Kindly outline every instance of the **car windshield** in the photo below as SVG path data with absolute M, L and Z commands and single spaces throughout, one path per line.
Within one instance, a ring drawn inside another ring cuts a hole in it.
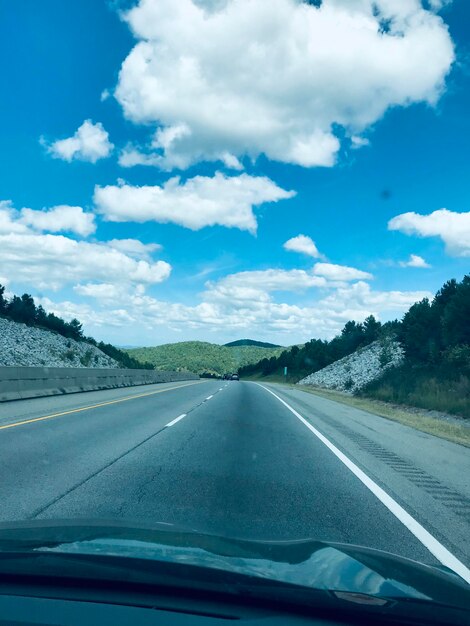
M 16 531 L 51 558 L 60 546 L 137 556 L 145 541 L 153 543 L 146 553 L 169 560 L 249 572 L 323 588 L 352 592 L 385 593 L 391 579 L 401 595 L 412 594 L 414 575 L 404 573 L 412 561 L 470 584 L 470 157 L 470 6 L 466 0 L 165 0 L 0 0 L 0 45 L 3 83 L 0 111 L 0 554 Z M 430 598 L 424 584 L 414 598 Z

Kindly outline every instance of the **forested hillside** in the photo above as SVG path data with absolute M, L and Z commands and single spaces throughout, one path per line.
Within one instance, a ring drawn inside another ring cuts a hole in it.
M 257 363 L 247 365 L 239 369 L 240 376 L 266 376 L 283 373 L 283 368 L 287 366 L 289 380 L 295 382 L 307 375 L 320 369 L 377 340 L 381 336 L 392 332 L 396 329 L 397 323 L 393 322 L 383 325 L 370 315 L 362 324 L 354 321 L 347 322 L 340 335 L 329 341 L 317 339 L 312 339 L 301 347 L 297 346 L 282 350 L 279 355 L 268 355 Z
M 280 344 L 275 344 L 248 339 L 242 339 L 223 344 L 228 347 L 249 346 L 254 346 L 266 348 L 281 348 Z
M 254 363 L 267 356 L 278 356 L 283 348 L 265 348 L 257 346 L 245 345 L 232 347 L 204 342 L 194 341 L 188 341 L 158 346 L 133 349 L 127 351 L 132 357 L 144 363 L 150 363 L 158 370 L 164 370 L 169 369 L 173 370 L 184 369 L 200 374 L 222 375 L 235 372 L 241 367 L 250 363 Z
M 454 413 L 470 419 L 470 275 L 466 275 L 460 283 L 455 280 L 447 281 L 431 301 L 425 299 L 413 305 L 405 315 L 398 327 L 398 338 L 405 351 L 406 361 L 401 367 L 389 370 L 381 379 L 370 384 L 361 393 L 370 397 L 401 404 L 407 404 Z
M 470 417 L 470 275 L 466 275 L 460 283 L 454 279 L 447 281 L 431 301 L 426 298 L 412 305 L 402 319 L 382 324 L 370 316 L 363 323 L 347 322 L 340 335 L 329 341 L 313 339 L 300 348 L 296 347 L 283 351 L 279 357 L 265 358 L 258 363 L 242 367 L 239 372 L 242 377 L 282 376 L 283 367 L 288 366 L 288 380 L 295 382 L 307 375 L 320 370 L 334 362 L 377 340 L 382 342 L 381 360 L 385 364 L 389 358 L 387 338 L 392 337 L 399 341 L 405 353 L 405 361 L 401 366 L 388 370 L 383 377 L 364 388 L 361 394 L 387 401 L 424 407 Z

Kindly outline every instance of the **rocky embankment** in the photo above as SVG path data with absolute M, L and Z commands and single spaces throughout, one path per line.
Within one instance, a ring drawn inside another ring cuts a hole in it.
M 0 317 L 0 366 L 30 366 L 118 368 L 119 364 L 96 347 L 85 342 L 79 342 L 50 331 L 32 327 L 5 319 Z
M 385 370 L 398 365 L 402 363 L 404 357 L 403 350 L 398 342 L 391 340 L 377 341 L 334 363 L 314 373 L 299 381 L 298 385 L 312 385 L 329 389 L 335 389 L 351 394 L 361 389 L 369 383 L 381 377 Z

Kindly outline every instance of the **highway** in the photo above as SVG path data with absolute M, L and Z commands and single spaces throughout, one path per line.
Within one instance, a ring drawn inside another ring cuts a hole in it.
M 308 538 L 370 546 L 431 564 L 443 563 L 470 581 L 470 450 L 386 419 L 288 387 L 233 381 L 186 381 L 0 403 L 0 520 L 95 518 L 151 523 L 161 522 L 234 537 L 278 540 Z

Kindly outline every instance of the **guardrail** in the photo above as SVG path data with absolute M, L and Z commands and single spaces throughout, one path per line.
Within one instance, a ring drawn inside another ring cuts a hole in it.
M 150 370 L 124 369 L 81 368 L 29 367 L 0 367 L 0 402 L 5 401 L 71 393 L 104 389 L 188 380 L 198 380 L 200 376 L 187 372 L 170 372 Z

